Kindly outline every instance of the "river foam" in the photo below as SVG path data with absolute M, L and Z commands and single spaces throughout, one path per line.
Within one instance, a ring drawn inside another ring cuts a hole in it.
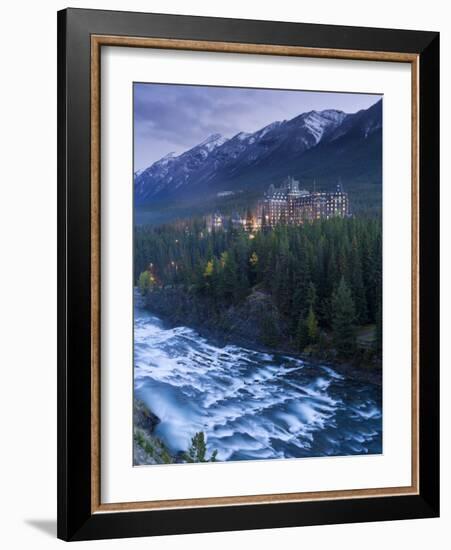
M 135 311 L 134 372 L 135 392 L 161 420 L 155 431 L 174 453 L 187 449 L 194 434 L 200 431 L 205 433 L 209 452 L 217 448 L 219 460 L 245 460 L 378 453 L 382 451 L 382 420 L 380 388 L 369 384 L 346 379 L 330 367 L 306 363 L 294 357 L 265 353 L 232 345 L 218 347 L 187 327 L 167 328 L 161 320 L 136 306 Z

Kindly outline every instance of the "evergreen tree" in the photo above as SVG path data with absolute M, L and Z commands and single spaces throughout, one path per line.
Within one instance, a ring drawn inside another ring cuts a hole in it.
M 286 314 L 290 311 L 292 294 L 290 280 L 290 269 L 288 260 L 282 257 L 276 264 L 276 271 L 274 275 L 274 279 L 275 295 L 277 304 L 282 313 Z
M 342 276 L 338 288 L 334 293 L 332 299 L 332 319 L 333 339 L 335 348 L 339 356 L 348 357 L 352 356 L 355 350 L 355 307 L 351 292 Z
M 307 292 L 307 301 L 308 307 L 314 311 L 316 306 L 317 297 L 316 288 L 313 282 L 310 281 Z
M 308 312 L 307 317 L 300 317 L 298 324 L 297 335 L 297 344 L 299 351 L 303 351 L 306 347 L 310 345 L 314 345 L 318 342 L 319 332 L 317 318 L 311 305 Z
M 305 321 L 305 318 L 301 316 L 299 319 L 297 328 L 296 339 L 298 349 L 301 353 L 308 346 L 309 340 L 308 330 L 307 325 Z
M 249 252 L 248 254 L 249 241 L 247 233 L 241 232 L 237 240 L 234 244 L 234 248 L 236 264 L 236 282 L 235 295 L 237 300 L 243 299 L 248 295 L 249 291 L 248 268 L 248 264 Z M 230 254 L 231 258 L 234 254 Z
M 188 450 L 184 455 L 185 460 L 192 463 L 205 462 L 215 462 L 217 455 L 217 450 L 214 450 L 209 460 L 207 459 L 206 454 L 207 449 L 204 432 L 198 432 L 191 438 L 191 444 Z
M 271 297 L 274 308 L 259 321 L 267 343 L 277 347 L 279 336 L 277 332 L 281 319 L 289 330 L 283 339 L 293 338 L 302 350 L 312 342 L 307 326 L 311 308 L 316 320 L 318 347 L 320 338 L 326 346 L 329 341 L 329 330 L 337 334 L 334 340 L 339 355 L 351 356 L 353 325 L 376 322 L 377 339 L 379 352 L 381 347 L 382 257 L 382 228 L 380 219 L 358 218 L 319 220 L 301 225 L 281 224 L 256 233 L 252 240 L 245 231 L 230 228 L 208 232 L 204 218 L 194 218 L 159 226 L 136 226 L 134 232 L 134 277 L 141 292 L 146 293 L 156 282 L 163 287 L 174 284 L 194 295 L 192 306 L 202 318 L 210 310 L 212 323 L 216 322 L 216 316 L 233 304 L 242 304 L 255 284 Z M 202 302 L 208 298 L 208 307 Z M 348 292 L 343 292 L 343 283 Z
M 312 306 L 310 306 L 309 312 L 306 320 L 306 324 L 308 339 L 310 345 L 316 344 L 318 337 L 318 323 L 314 312 Z
M 294 249 L 293 286 L 293 291 L 290 314 L 291 318 L 291 333 L 294 337 L 297 333 L 299 318 L 305 316 L 309 306 L 309 297 L 314 298 L 308 293 L 311 293 L 310 285 L 312 285 L 310 278 L 310 269 L 309 265 L 305 239 L 296 239 Z M 299 232 L 295 231 L 295 236 L 299 237 Z M 316 301 L 316 288 L 314 300 Z
M 234 258 L 234 255 L 224 252 L 221 258 L 224 264 L 222 281 L 223 291 L 224 298 L 232 303 L 235 300 L 238 287 L 238 280 L 237 265 Z
M 350 262 L 350 276 L 352 292 L 353 293 L 356 311 L 356 320 L 361 324 L 365 324 L 368 318 L 367 309 L 366 293 L 363 281 L 362 268 L 362 264 L 360 258 L 360 252 L 358 246 L 356 237 L 354 235 L 352 246 Z

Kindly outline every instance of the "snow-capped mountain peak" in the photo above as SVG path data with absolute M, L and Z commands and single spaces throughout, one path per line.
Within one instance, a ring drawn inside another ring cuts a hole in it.
M 251 135 L 252 137 L 252 133 L 241 132 L 237 134 L 231 139 L 237 139 L 241 141 L 247 140 Z
M 222 145 L 227 141 L 229 141 L 225 137 L 218 133 L 216 133 L 209 136 L 197 146 L 195 147 L 204 147 L 209 151 L 211 151 L 217 147 L 221 146 Z
M 175 157 L 176 155 L 176 153 L 174 152 L 170 152 L 160 159 L 161 160 L 168 160 Z
M 282 170 L 287 170 L 286 166 L 299 163 L 306 152 L 325 143 L 331 143 L 348 135 L 356 139 L 365 139 L 382 127 L 381 101 L 368 109 L 351 115 L 335 109 L 320 111 L 313 110 L 301 114 L 290 120 L 275 121 L 252 133 L 241 132 L 229 139 L 218 133 L 212 134 L 197 145 L 178 155 L 171 153 L 159 160 L 143 171 L 135 174 L 135 198 L 138 203 L 144 203 L 177 195 L 181 193 L 188 196 L 196 189 L 203 189 L 203 194 L 214 193 L 214 185 L 228 186 L 234 180 L 244 181 L 243 174 L 256 174 L 257 179 L 275 164 Z
M 302 120 L 305 127 L 315 139 L 315 144 L 318 144 L 323 138 L 325 134 L 333 130 L 343 122 L 347 115 L 344 112 L 335 110 L 329 110 L 319 111 L 313 110 L 302 116 Z
M 161 166 L 164 166 L 168 164 L 176 158 L 176 156 L 175 152 L 171 152 L 167 154 L 155 163 Z

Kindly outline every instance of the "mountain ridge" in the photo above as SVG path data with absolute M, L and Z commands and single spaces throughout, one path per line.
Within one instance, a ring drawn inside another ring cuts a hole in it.
M 271 182 L 278 184 L 289 172 L 302 180 L 315 178 L 315 171 L 326 186 L 341 175 L 351 182 L 360 181 L 365 185 L 381 183 L 382 173 L 382 99 L 368 108 L 351 114 L 335 109 L 304 112 L 289 120 L 275 121 L 252 133 L 240 132 L 228 139 L 220 134 L 212 134 L 200 143 L 178 155 L 169 153 L 146 168 L 136 173 L 134 179 L 134 196 L 136 206 L 196 199 L 203 201 L 225 191 L 232 193 L 239 192 L 261 193 L 263 188 Z M 353 158 L 352 165 L 346 160 Z

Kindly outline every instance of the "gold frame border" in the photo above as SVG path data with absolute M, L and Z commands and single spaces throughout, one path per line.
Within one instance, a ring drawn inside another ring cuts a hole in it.
M 101 513 L 138 510 L 159 510 L 175 508 L 196 508 L 203 507 L 313 501 L 373 497 L 381 497 L 419 494 L 419 193 L 419 58 L 417 54 L 355 50 L 346 50 L 289 46 L 188 40 L 101 35 L 91 35 L 91 42 L 91 513 Z M 100 480 L 100 197 L 101 193 L 100 164 L 100 55 L 102 46 L 130 47 L 272 55 L 410 63 L 412 75 L 411 83 L 412 103 L 411 121 L 412 125 L 412 192 L 411 196 L 412 228 L 411 272 L 412 278 L 412 386 L 411 390 L 412 412 L 412 477 L 411 486 L 293 493 L 199 498 L 139 502 L 101 503 Z

